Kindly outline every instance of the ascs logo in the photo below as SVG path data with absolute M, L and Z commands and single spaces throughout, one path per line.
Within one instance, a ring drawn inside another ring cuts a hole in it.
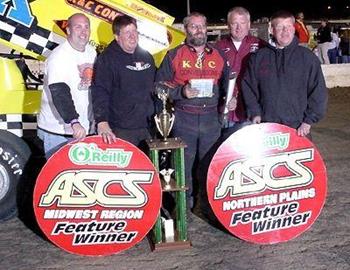
M 297 236 L 309 228 L 319 215 L 325 201 L 327 185 L 327 179 L 325 167 L 321 157 L 314 145 L 306 138 L 297 136 L 295 130 L 279 124 L 266 123 L 246 127 L 230 136 L 218 149 L 209 167 L 207 183 L 208 198 L 215 214 L 221 223 L 233 234 L 247 241 L 263 244 L 268 244 L 287 241 Z
M 161 188 L 158 176 L 153 165 L 146 155 L 130 143 L 119 139 L 113 144 L 104 144 L 100 136 L 88 137 L 80 142 L 68 144 L 52 156 L 42 170 L 37 180 L 34 193 L 34 209 L 38 224 L 48 238 L 59 247 L 69 252 L 82 255 L 107 255 L 116 253 L 131 247 L 143 239 L 152 228 L 159 213 L 161 202 Z

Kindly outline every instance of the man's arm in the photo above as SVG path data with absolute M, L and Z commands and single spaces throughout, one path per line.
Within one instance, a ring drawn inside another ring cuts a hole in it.
M 114 68 L 110 64 L 106 59 L 103 54 L 98 57 L 94 66 L 94 75 L 91 86 L 91 93 L 92 105 L 94 116 L 96 123 L 109 120 L 109 104 L 111 97 L 111 93 L 113 85 L 113 74 L 111 69 Z
M 320 63 L 314 57 L 314 61 L 311 70 L 308 83 L 307 96 L 307 108 L 304 115 L 303 123 L 298 127 L 297 132 L 299 136 L 305 136 L 310 133 L 311 125 L 321 120 L 324 116 L 326 112 L 327 107 L 328 95 L 326 86 Z
M 156 74 L 156 82 L 165 82 L 170 84 L 172 89 L 168 92 L 172 100 L 176 100 L 183 99 L 185 94 L 186 90 L 184 85 L 180 85 L 173 83 L 174 75 L 175 71 L 173 68 L 172 64 L 173 58 L 175 55 L 175 51 L 172 50 L 167 53 L 160 66 Z
M 53 83 L 48 86 L 51 94 L 53 103 L 57 111 L 62 118 L 66 124 L 71 124 L 73 132 L 73 137 L 76 139 L 83 139 L 86 135 L 86 131 L 79 121 L 78 122 L 79 115 L 76 111 L 69 86 L 65 83 L 61 82 L 62 83 Z
M 251 55 L 249 60 L 248 65 L 243 78 L 241 88 L 242 86 L 242 93 L 244 102 L 246 106 L 248 117 L 255 123 L 261 123 L 261 107 L 259 103 L 260 96 L 258 82 L 256 75 L 255 69 L 256 65 L 256 55 Z
M 311 72 L 310 73 L 307 92 L 307 108 L 304 114 L 303 122 L 311 125 L 321 120 L 324 116 L 326 112 L 327 107 L 328 95 L 324 77 L 322 71 L 321 66 L 319 62 L 314 61 Z
M 70 88 L 66 82 L 68 81 L 71 75 L 69 68 L 63 68 L 67 65 L 63 57 L 56 56 L 48 59 L 46 63 L 47 73 L 46 72 L 48 86 L 48 90 L 51 96 L 53 104 L 58 113 L 66 124 L 71 124 L 73 132 L 73 137 L 76 139 L 81 139 L 86 136 L 86 132 L 85 128 L 81 125 L 78 119 L 79 115 L 76 110 Z
M 69 124 L 73 119 L 78 119 L 79 115 L 76 111 L 74 103 L 72 98 L 71 91 L 70 87 L 64 82 L 61 82 L 57 83 L 49 84 L 49 88 L 52 98 L 53 103 L 60 116 L 61 116 L 65 123 Z
M 109 125 L 108 121 L 109 119 L 109 104 L 111 97 L 111 93 L 113 85 L 113 77 L 112 68 L 110 64 L 106 62 L 106 59 L 103 54 L 98 57 L 96 62 L 94 66 L 94 76 L 91 87 L 92 106 L 95 120 L 97 124 L 97 133 L 102 136 L 104 143 L 111 143 L 115 141 L 116 137 Z
M 224 63 L 222 72 L 219 83 L 219 93 L 220 97 L 219 102 L 221 104 L 226 104 L 226 100 L 224 99 L 230 98 L 230 100 L 227 105 L 228 106 L 228 110 L 231 111 L 235 109 L 237 104 L 236 98 L 232 94 L 232 98 L 228 97 L 228 87 L 233 85 L 231 84 L 230 83 L 230 79 L 233 79 L 232 76 L 228 60 L 222 50 L 218 49 L 220 54 L 223 59 Z

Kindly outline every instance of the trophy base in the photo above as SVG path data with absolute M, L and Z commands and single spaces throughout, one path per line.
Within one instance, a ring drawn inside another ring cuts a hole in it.
M 150 150 L 166 150 L 171 149 L 184 148 L 188 146 L 186 144 L 181 138 L 177 137 L 176 137 L 174 138 L 160 139 L 152 139 L 146 140 L 147 143 Z
M 163 179 L 162 184 L 162 192 L 175 192 L 175 204 L 176 218 L 173 219 L 173 222 L 165 222 L 170 220 L 162 220 L 160 212 L 152 231 L 149 235 L 148 239 L 150 243 L 150 247 L 152 251 L 169 250 L 177 250 L 191 247 L 191 243 L 188 239 L 187 232 L 186 205 L 186 192 L 184 162 L 184 149 L 188 146 L 178 137 L 176 138 L 158 139 L 148 140 L 146 141 L 150 151 L 150 157 L 157 170 L 159 171 L 160 156 L 158 151 L 166 151 L 171 154 L 167 156 L 169 163 L 167 169 L 162 169 L 162 176 L 168 178 L 174 170 L 175 171 L 174 178 L 170 177 L 169 183 Z
M 186 187 L 181 187 L 177 186 L 176 181 L 172 178 L 169 183 L 170 184 L 168 184 L 163 181 L 161 182 L 162 190 L 165 192 L 182 191 L 184 191 L 188 190 L 188 187 L 184 186 Z

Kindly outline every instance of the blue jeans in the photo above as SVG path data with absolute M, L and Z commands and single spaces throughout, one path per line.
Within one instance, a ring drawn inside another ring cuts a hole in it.
M 328 55 L 330 62 L 330 64 L 336 64 L 337 62 L 338 49 L 336 48 L 332 48 L 334 49 L 329 49 L 328 51 Z
M 175 110 L 175 121 L 173 131 L 173 137 L 179 137 L 186 143 L 187 147 L 185 150 L 185 168 L 186 186 L 188 187 L 187 196 L 188 204 L 193 208 L 193 198 L 198 189 L 198 181 L 205 183 L 207 179 L 196 179 L 193 181 L 193 174 L 197 176 L 197 169 L 211 149 L 218 140 L 220 133 L 221 126 L 219 122 L 219 117 L 217 112 L 211 112 L 200 114 L 189 113 L 179 110 Z M 204 185 L 200 188 L 206 188 Z M 196 159 L 198 162 L 194 163 Z M 202 178 L 206 177 L 204 174 Z M 196 191 L 194 193 L 194 187 Z
M 341 59 L 343 60 L 341 60 L 342 62 L 343 63 L 350 63 L 350 56 L 348 55 L 342 55 Z
M 57 150 L 68 142 L 73 140 L 73 138 L 66 137 L 62 135 L 53 134 L 45 131 L 39 128 L 37 130 L 37 134 L 39 138 L 43 141 L 45 154 L 46 159 L 49 159 Z

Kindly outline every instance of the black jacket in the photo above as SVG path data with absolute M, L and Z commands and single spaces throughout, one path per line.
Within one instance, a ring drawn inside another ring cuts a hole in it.
M 94 78 L 91 86 L 93 110 L 96 122 L 108 121 L 111 128 L 115 128 L 134 129 L 147 127 L 151 116 L 154 112 L 154 103 L 152 97 L 154 87 L 155 71 L 155 65 L 152 56 L 146 51 L 138 47 L 133 54 L 125 53 L 114 39 L 97 59 L 94 70 Z
M 326 26 L 322 26 L 318 28 L 316 36 L 317 40 L 318 43 L 332 42 L 331 29 L 328 24 Z
M 261 116 L 263 122 L 271 122 L 283 124 L 297 129 L 302 122 L 310 124 L 318 122 L 324 115 L 326 111 L 327 99 L 327 91 L 319 60 L 309 49 L 299 46 L 297 38 L 295 38 L 290 45 L 282 49 L 278 49 L 271 45 L 261 49 L 249 59 L 249 64 L 242 83 L 242 91 L 248 114 L 252 117 L 257 116 Z

